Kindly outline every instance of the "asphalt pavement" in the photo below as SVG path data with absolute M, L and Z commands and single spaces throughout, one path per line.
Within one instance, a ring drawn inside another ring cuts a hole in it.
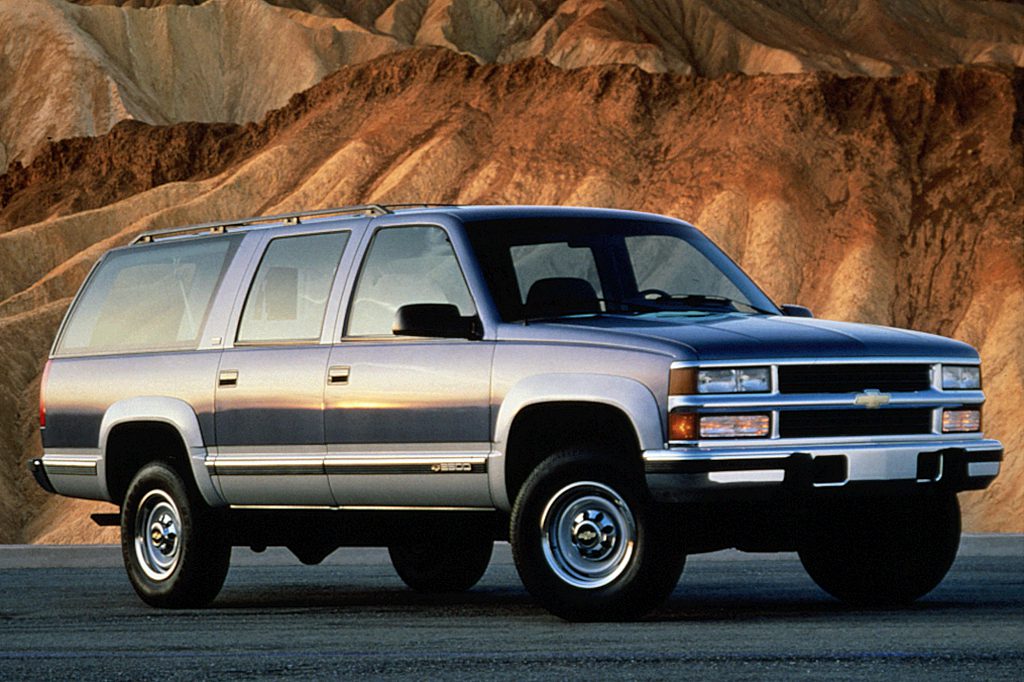
M 305 567 L 283 550 L 236 550 L 225 588 L 212 607 L 203 610 L 165 611 L 148 608 L 135 597 L 122 570 L 118 547 L 0 546 L 0 680 L 49 679 L 167 680 L 300 678 L 305 679 L 594 679 L 937 679 L 1024 680 L 1024 536 L 966 536 L 956 563 L 942 585 L 911 608 L 902 610 L 850 610 L 820 591 L 804 573 L 795 554 L 755 555 L 729 551 L 692 557 L 669 603 L 644 622 L 621 624 L 567 624 L 547 614 L 521 587 L 507 545 L 499 544 L 489 570 L 477 588 L 460 595 L 424 596 L 407 590 L 394 573 L 383 549 L 340 549 L 319 566 Z

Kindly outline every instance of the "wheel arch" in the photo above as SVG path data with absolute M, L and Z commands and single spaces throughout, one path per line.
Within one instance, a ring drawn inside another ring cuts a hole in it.
M 205 464 L 207 452 L 197 416 L 189 404 L 178 398 L 159 397 L 136 397 L 117 402 L 108 409 L 101 423 L 99 444 L 104 471 L 99 472 L 106 486 L 109 499 L 119 504 L 131 479 L 141 466 L 154 459 L 170 461 L 178 468 L 182 476 L 192 480 L 206 503 L 211 506 L 223 506 L 225 502 L 214 484 Z M 143 453 L 138 452 L 143 445 L 147 450 Z
M 510 510 L 517 491 L 534 467 L 553 451 L 582 441 L 611 440 L 614 447 L 628 449 L 640 466 L 642 450 L 664 447 L 662 408 L 646 385 L 632 379 L 607 375 L 571 374 L 549 374 L 531 377 L 520 382 L 505 396 L 495 422 L 495 452 L 489 467 L 491 494 L 497 507 L 506 511 Z M 586 438 L 579 438 L 580 432 L 588 434 Z

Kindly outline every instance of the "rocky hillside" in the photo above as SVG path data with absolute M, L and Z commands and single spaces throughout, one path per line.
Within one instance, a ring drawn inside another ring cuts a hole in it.
M 118 121 L 130 119 L 157 124 L 191 121 L 245 122 L 257 120 L 343 64 L 356 64 L 393 51 L 425 46 L 443 47 L 470 56 L 480 63 L 507 63 L 539 56 L 562 68 L 629 63 L 649 72 L 669 72 L 715 77 L 728 73 L 779 74 L 825 71 L 847 75 L 891 76 L 909 71 L 967 64 L 1005 64 L 1024 66 L 1024 6 L 971 0 L 834 0 L 565 0 L 86 0 L 77 4 L 60 0 L 0 1 L 0 136 L 0 170 L 13 161 L 28 162 L 48 140 L 105 133 Z
M 696 222 L 724 246 L 777 301 L 808 304 L 821 317 L 903 326 L 957 337 L 979 347 L 985 364 L 986 430 L 1008 447 L 1004 473 L 990 490 L 962 497 L 970 530 L 1024 532 L 1023 424 L 1024 323 L 1024 69 L 1005 64 L 921 70 L 909 67 L 892 76 L 852 75 L 849 70 L 757 75 L 679 69 L 656 73 L 635 63 L 563 68 L 547 53 L 504 64 L 440 48 L 388 49 L 378 58 L 341 68 L 252 122 L 148 124 L 138 120 L 111 121 L 109 133 L 49 141 L 0 178 L 0 542 L 115 540 L 116 534 L 92 528 L 85 512 L 96 505 L 47 496 L 31 481 L 23 462 L 39 452 L 36 424 L 39 374 L 51 340 L 69 299 L 99 254 L 142 230 L 231 217 L 355 203 L 421 201 L 603 205 L 663 212 Z M 313 26 L 320 20 L 374 26 L 389 7 L 435 7 L 435 3 L 293 1 L 259 11 L 288 12 Z M 173 2 L 134 13 L 189 12 L 264 3 L 210 1 L 196 8 Z M 1009 9 L 1024 17 L 1021 4 L 951 2 L 994 16 Z M 40 0 L 37 4 L 64 13 L 126 10 L 115 7 L 78 7 Z M 0 60 L 0 108 L 29 90 L 11 89 Z M 801 2 L 763 2 L 765 12 L 800 14 Z M 524 3 L 551 16 L 574 3 Z M 1006 43 L 1024 43 L 1020 29 Z M 46 86 L 37 95 L 56 96 Z

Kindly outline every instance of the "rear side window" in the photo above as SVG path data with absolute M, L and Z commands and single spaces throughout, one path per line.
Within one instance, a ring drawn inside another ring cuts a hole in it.
M 319 340 L 327 303 L 341 257 L 349 236 L 348 231 L 279 238 L 271 241 L 265 252 L 250 289 L 243 311 L 236 342 L 243 344 L 276 343 Z
M 113 252 L 107 255 L 93 274 L 71 312 L 58 348 L 58 354 L 89 354 L 190 348 L 196 346 L 215 291 L 227 264 L 238 243 L 238 238 L 228 237 L 159 244 Z

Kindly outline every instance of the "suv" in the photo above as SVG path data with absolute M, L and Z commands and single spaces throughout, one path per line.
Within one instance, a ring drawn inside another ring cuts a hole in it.
M 96 515 L 97 523 L 120 524 L 124 563 L 137 595 L 155 607 L 196 607 L 213 601 L 225 579 L 232 546 L 287 546 L 303 563 L 316 564 L 341 545 L 387 545 L 398 576 L 417 591 L 464 591 L 481 579 L 496 539 L 508 539 L 524 586 L 551 612 L 570 620 L 636 619 L 660 604 L 675 587 L 687 555 L 732 547 L 749 551 L 795 551 L 818 586 L 850 604 L 908 604 L 937 586 L 954 560 L 961 530 L 957 491 L 985 488 L 999 472 L 1003 446 L 982 436 L 979 354 L 967 344 L 917 332 L 813 319 L 802 306 L 778 306 L 699 230 L 681 221 L 645 213 L 581 208 L 370 205 L 152 231 L 103 256 L 86 280 L 61 326 L 44 374 L 40 416 L 44 455 L 30 464 L 39 483 L 50 492 L 117 503 L 120 515 Z

